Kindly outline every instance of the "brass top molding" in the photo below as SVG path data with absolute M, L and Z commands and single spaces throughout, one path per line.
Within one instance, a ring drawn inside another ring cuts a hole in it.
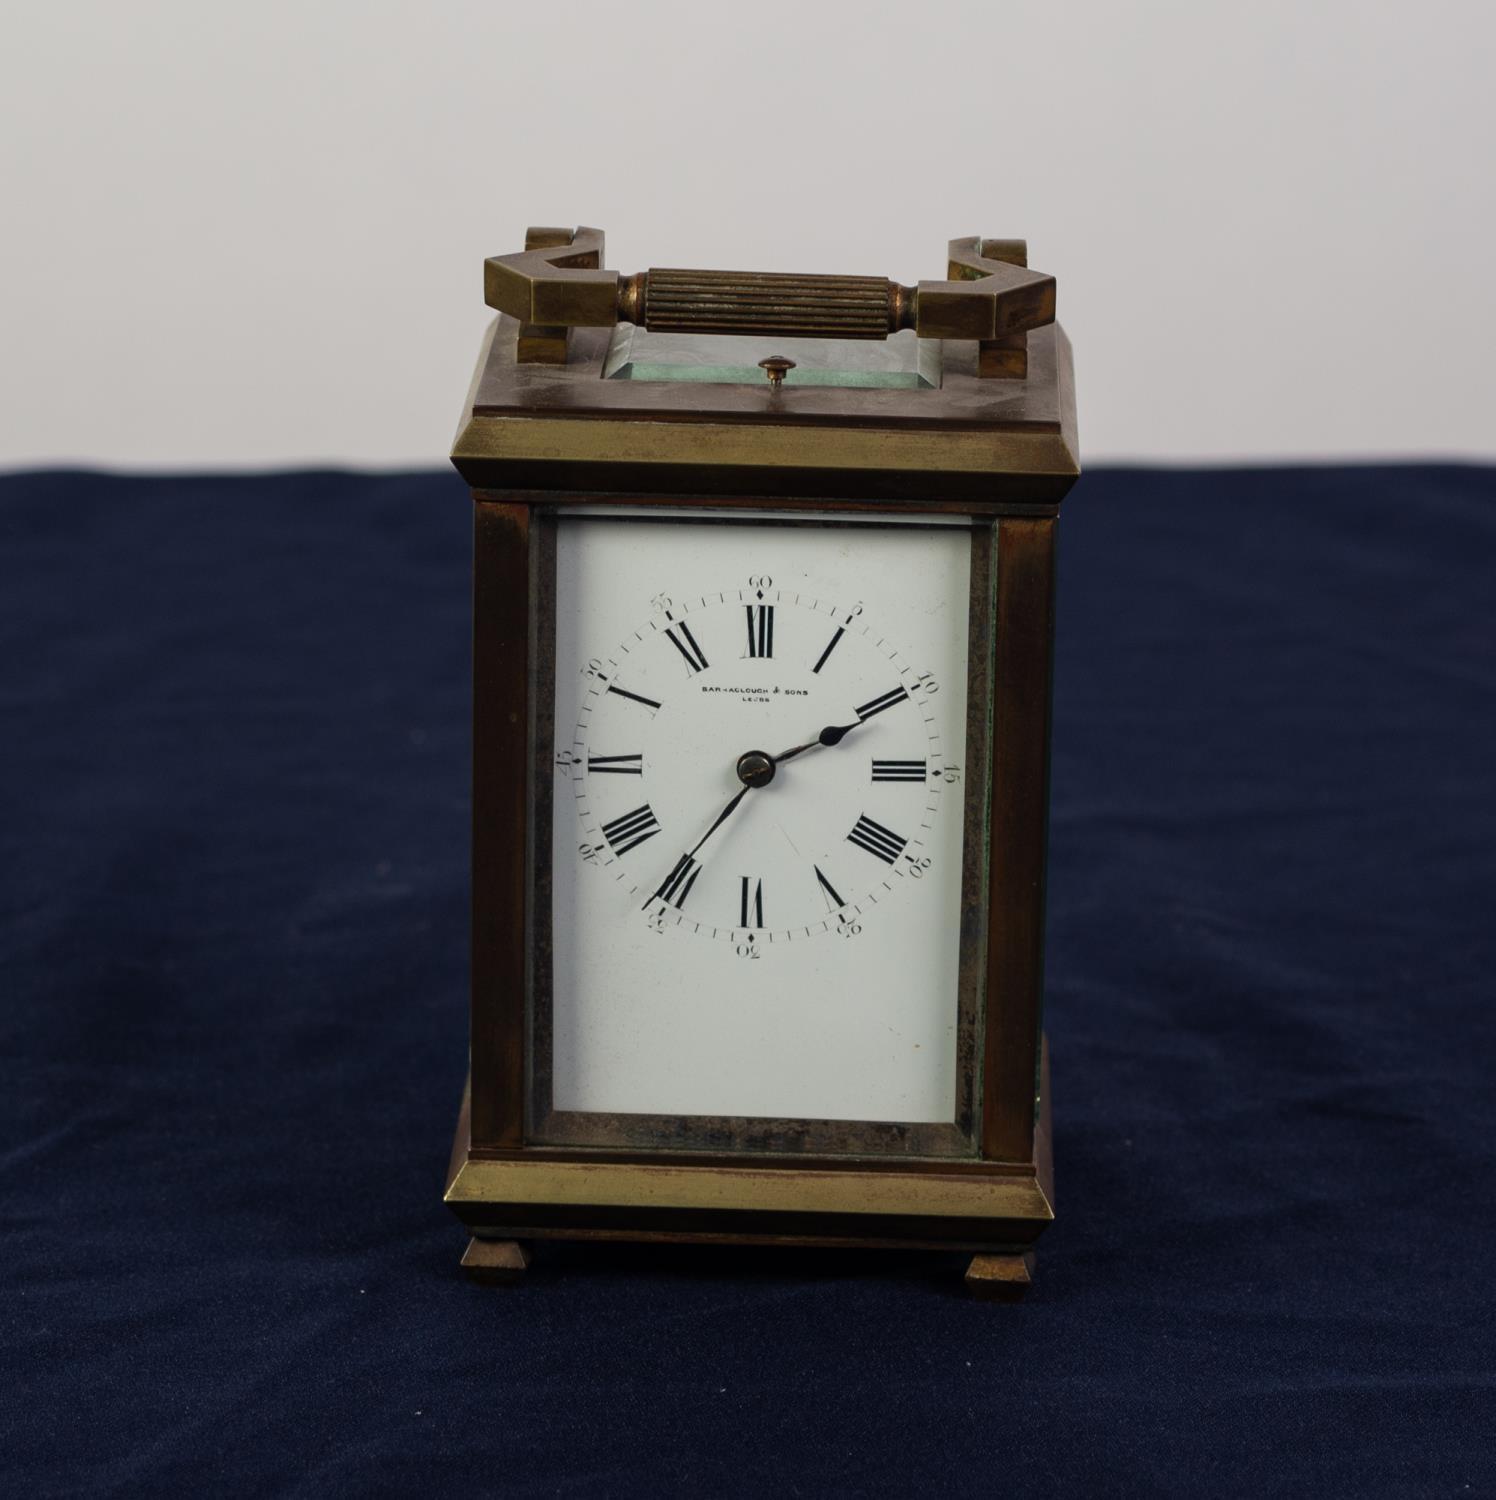
M 485 301 L 489 306 L 535 328 L 553 330 L 632 323 L 652 331 L 779 335 L 794 337 L 881 339 L 907 328 L 921 338 L 990 341 L 1020 335 L 1055 321 L 1056 285 L 1053 277 L 1026 267 L 1026 242 L 972 237 L 948 242 L 948 280 L 922 281 L 912 287 L 879 277 L 657 269 L 626 275 L 603 268 L 604 236 L 600 229 L 530 228 L 524 251 L 485 260 Z

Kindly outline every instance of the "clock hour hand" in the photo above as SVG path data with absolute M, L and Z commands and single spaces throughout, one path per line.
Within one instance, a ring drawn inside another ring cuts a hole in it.
M 851 730 L 857 728 L 862 721 L 859 720 L 851 724 L 839 726 L 828 726 L 821 730 L 816 739 L 792 748 L 773 757 L 776 765 L 810 750 L 823 746 L 835 746 Z
M 792 748 L 773 758 L 776 764 L 820 746 L 835 746 L 849 733 L 876 715 L 908 699 L 910 695 L 907 689 L 901 685 L 855 708 L 856 719 L 852 723 L 843 725 L 829 725 L 822 729 L 815 740 Z

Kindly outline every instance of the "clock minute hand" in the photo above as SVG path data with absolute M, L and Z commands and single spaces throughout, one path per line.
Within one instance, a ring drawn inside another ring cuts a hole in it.
M 689 852 L 688 857 L 694 857 L 699 850 L 736 809 L 746 795 L 752 788 L 752 784 L 745 784 L 730 800 L 694 847 Z
M 746 752 L 737 759 L 736 773 L 744 784 L 725 806 L 695 845 L 678 864 L 677 868 L 688 866 L 704 845 L 737 808 L 749 791 L 772 782 L 778 764 L 808 750 L 822 746 L 834 746 L 850 731 L 864 721 L 860 719 L 849 725 L 825 727 L 815 740 L 774 756 L 758 751 Z M 661 894 L 657 889 L 644 903 L 645 908 Z
M 694 864 L 694 857 L 703 846 L 736 809 L 748 791 L 752 789 L 753 783 L 745 783 L 726 805 L 692 849 L 678 861 L 674 871 L 662 884 L 647 897 L 640 910 L 647 909 L 657 899 L 665 898 L 673 882 L 681 876 L 682 872 L 691 870 Z M 689 891 L 689 881 L 686 887 Z

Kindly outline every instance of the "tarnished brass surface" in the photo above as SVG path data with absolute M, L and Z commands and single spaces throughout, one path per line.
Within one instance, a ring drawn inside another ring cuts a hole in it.
M 493 1285 L 508 1285 L 521 1281 L 532 1259 L 528 1247 L 511 1240 L 493 1240 L 475 1237 L 470 1242 L 460 1262 L 462 1268 L 473 1281 Z
M 535 459 L 565 455 L 574 460 L 648 464 L 755 465 L 772 450 L 774 463 L 795 468 L 841 468 L 985 473 L 1023 471 L 1073 474 L 1073 465 L 1060 433 L 1014 431 L 985 433 L 939 432 L 890 433 L 867 429 L 828 430 L 791 425 L 746 427 L 734 424 L 688 423 L 658 425 L 619 419 L 576 423 L 565 419 L 483 418 L 470 423 L 454 456 L 458 460 L 482 458 Z
M 471 1149 L 467 1098 L 460 1113 L 444 1201 L 478 1235 L 515 1240 L 551 1238 L 933 1247 L 1022 1254 L 1054 1219 L 1053 1176 L 1049 1157 L 1050 1107 L 1047 1069 L 1034 1159 L 1019 1163 L 709 1157 L 650 1159 L 650 1153 L 605 1153 L 525 1147 L 499 1155 L 477 1156 Z
M 629 276 L 602 270 L 603 234 L 597 229 L 531 229 L 523 252 L 485 261 L 485 301 L 524 324 L 549 328 L 608 327 L 625 320 L 656 331 L 783 334 L 804 337 L 881 339 L 907 326 L 922 338 L 1000 340 L 1055 321 L 1055 280 L 1012 256 L 1012 247 L 1024 242 L 970 237 L 949 242 L 950 281 L 922 281 L 913 289 L 886 278 L 655 268 Z
M 570 330 L 567 326 L 522 322 L 516 336 L 516 362 L 564 365 L 567 360 Z M 601 234 L 597 239 L 596 246 L 574 246 L 574 230 L 553 227 L 530 227 L 526 234 L 525 252 L 554 250 L 569 246 L 579 257 L 575 269 L 600 269 L 603 250 Z
M 1040 1034 L 1043 851 L 1054 514 L 1080 470 L 1070 344 L 1054 320 L 1054 279 L 1028 269 L 1023 241 L 953 240 L 947 281 L 905 286 L 875 278 L 652 271 L 625 278 L 603 269 L 599 230 L 532 229 L 524 253 L 487 262 L 485 296 L 502 313 L 490 330 L 452 457 L 476 498 L 473 1095 L 460 1120 L 445 1197 L 455 1214 L 488 1242 L 473 1253 L 507 1275 L 521 1257 L 492 1244 L 548 1237 L 958 1247 L 980 1255 L 968 1278 L 977 1294 L 1019 1290 L 1030 1273 L 1023 1256 L 1054 1216 L 1047 1077 Z M 933 511 L 999 519 L 994 681 L 1010 687 L 970 695 L 997 711 L 989 754 L 966 758 L 988 769 L 970 794 L 992 806 L 978 849 L 997 940 L 984 935 L 981 1027 L 976 1030 L 967 1152 L 943 1152 L 916 1138 L 905 1151 L 845 1135 L 801 1139 L 796 1150 L 645 1128 L 642 1136 L 548 1135 L 527 1103 L 549 1045 L 543 1030 L 527 1033 L 535 986 L 549 982 L 529 925 L 549 911 L 543 876 L 529 874 L 532 848 L 550 846 L 549 806 L 531 784 L 549 773 L 550 693 L 544 673 L 557 611 L 546 539 L 566 507 L 640 504 L 698 510 L 912 515 Z M 944 342 L 929 349 L 935 376 L 917 387 L 879 388 L 773 382 L 778 334 L 876 338 L 901 327 Z M 741 375 L 719 382 L 603 378 L 617 320 L 692 331 L 763 329 Z M 750 367 L 763 354 L 768 381 Z
M 975 344 L 946 344 L 939 390 L 870 390 L 737 384 L 682 384 L 601 379 L 610 335 L 583 328 L 572 333 L 568 366 L 522 365 L 515 360 L 516 324 L 502 317 L 484 350 L 467 420 L 453 445 L 453 462 L 471 486 L 487 490 L 588 490 L 598 494 L 797 495 L 931 504 L 958 499 L 979 506 L 1058 502 L 1080 473 L 1070 344 L 1057 323 L 1029 334 L 1027 380 L 982 380 Z
M 851 339 L 884 339 L 898 327 L 893 322 L 891 284 L 886 278 L 858 276 L 818 276 L 651 268 L 643 277 L 641 317 L 634 319 L 653 332 L 775 333 L 788 336 Z
M 1031 1285 L 1035 1262 L 1034 1251 L 1017 1254 L 983 1254 L 975 1256 L 966 1271 L 964 1280 L 967 1293 L 978 1300 L 1008 1302 L 1021 1301 Z
M 484 271 L 485 303 L 516 318 L 520 323 L 557 327 L 611 327 L 618 321 L 618 273 L 600 269 L 604 250 L 603 231 L 584 227 L 575 229 L 530 230 L 526 250 L 518 254 L 486 259 Z M 529 247 L 531 236 L 541 236 L 556 242 Z
M 461 1166 L 444 1199 L 451 1205 L 485 1203 L 688 1209 L 749 1210 L 865 1216 L 900 1215 L 927 1217 L 1053 1219 L 1052 1210 L 1035 1176 L 944 1175 L 928 1170 L 915 1173 L 795 1170 L 747 1165 L 728 1167 L 663 1166 L 636 1162 L 566 1162 L 541 1159 L 469 1160 Z
M 979 341 L 979 375 L 984 378 L 1025 379 L 1028 373 L 1028 333 L 1024 332 Z M 994 261 L 1027 268 L 1027 244 L 1023 239 L 988 239 L 981 241 L 979 261 L 974 265 L 970 257 L 954 258 L 948 263 L 948 276 L 951 281 L 980 279 L 985 273 L 979 265 Z M 956 241 L 952 249 L 964 242 Z
M 501 891 L 523 892 L 528 873 L 525 827 L 529 811 L 528 771 L 531 704 L 530 633 L 532 579 L 529 565 L 532 511 L 527 507 L 485 502 L 474 506 L 473 677 L 473 778 L 470 954 L 474 993 L 523 993 L 526 977 L 526 902 L 496 899 Z M 472 1135 L 481 1142 L 516 1146 L 523 1138 L 523 1027 L 505 1008 L 474 1003 L 470 1018 L 470 1053 L 474 1080 L 471 1103 Z
M 995 1159 L 1027 1159 L 1034 1155 L 1044 966 L 1044 899 L 1048 842 L 1050 706 L 1052 687 L 1055 586 L 1055 520 L 1006 518 L 1000 524 L 997 554 L 997 635 L 1000 657 L 992 688 L 993 751 L 990 763 L 989 871 L 991 899 L 987 953 L 988 966 L 982 1130 L 984 1154 Z
M 1053 323 L 1056 313 L 1056 285 L 1053 277 L 983 253 L 987 242 L 975 237 L 949 241 L 948 265 L 953 274 L 960 272 L 964 279 L 941 282 L 920 282 L 917 291 L 916 329 L 921 337 L 991 340 Z M 993 245 L 1010 247 L 1018 241 L 992 241 Z

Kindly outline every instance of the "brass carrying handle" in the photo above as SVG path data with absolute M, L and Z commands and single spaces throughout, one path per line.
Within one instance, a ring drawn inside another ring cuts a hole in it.
M 619 318 L 653 331 L 688 333 L 768 334 L 816 338 L 885 339 L 892 331 L 915 326 L 913 290 L 881 277 L 808 275 L 663 269 L 653 268 L 620 281 Z
M 879 277 L 653 269 L 627 276 L 602 268 L 603 234 L 597 229 L 531 229 L 523 252 L 485 261 L 485 302 L 532 329 L 562 336 L 565 329 L 632 323 L 652 331 L 774 335 L 808 338 L 883 339 L 902 329 L 913 329 L 919 338 L 1006 340 L 1055 321 L 1055 278 L 1028 268 L 1022 240 L 953 239 L 948 246 L 949 280 L 920 282 L 913 288 Z

